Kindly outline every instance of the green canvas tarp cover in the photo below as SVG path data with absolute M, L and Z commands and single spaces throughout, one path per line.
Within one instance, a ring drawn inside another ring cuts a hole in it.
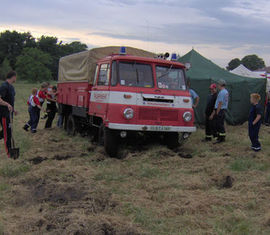
M 190 80 L 191 84 L 191 88 L 195 90 L 200 97 L 200 101 L 198 106 L 195 110 L 195 117 L 197 123 L 202 124 L 205 122 L 205 117 L 204 113 L 207 101 L 207 97 L 209 94 L 209 87 L 211 83 L 215 83 L 221 79 L 225 80 L 227 84 L 226 87 L 229 92 L 229 104 L 228 109 L 226 115 L 226 120 L 229 124 L 234 125 L 241 124 L 247 121 L 250 108 L 250 93 L 258 93 L 262 96 L 261 104 L 264 105 L 266 86 L 266 78 L 253 78 L 245 77 L 233 74 L 224 69 L 223 69 L 201 55 L 193 49 L 191 51 L 179 59 L 179 62 L 184 63 L 191 63 L 191 68 L 187 72 L 187 76 Z

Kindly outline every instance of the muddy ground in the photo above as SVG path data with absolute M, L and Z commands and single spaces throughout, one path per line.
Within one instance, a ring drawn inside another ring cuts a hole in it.
M 168 149 L 157 141 L 128 143 L 121 147 L 121 159 L 112 159 L 107 156 L 101 146 L 91 143 L 87 137 L 76 136 L 71 138 L 62 130 L 55 127 L 51 130 L 43 130 L 44 120 L 41 121 L 37 134 L 26 133 L 21 128 L 27 119 L 27 113 L 23 105 L 23 100 L 32 84 L 19 84 L 17 94 L 20 99 L 20 116 L 15 118 L 15 128 L 16 140 L 21 152 L 19 160 L 6 159 L 1 142 L 0 151 L 0 234 L 91 234 L 95 235 L 154 234 L 270 234 L 270 128 L 263 126 L 260 134 L 263 151 L 255 154 L 249 148 L 250 143 L 247 137 L 247 125 L 232 127 L 228 126 L 228 135 L 227 142 L 219 146 L 212 143 L 202 143 L 203 130 L 199 129 L 183 146 L 174 151 Z

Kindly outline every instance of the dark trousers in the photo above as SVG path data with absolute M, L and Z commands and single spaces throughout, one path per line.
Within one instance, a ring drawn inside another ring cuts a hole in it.
M 56 114 L 56 110 L 50 110 L 49 112 L 48 110 L 48 115 L 47 120 L 45 126 L 45 128 L 51 128 L 53 120 L 54 120 Z
M 212 139 L 210 138 L 215 137 L 217 136 L 216 129 L 216 118 L 214 118 L 211 120 L 209 120 L 209 116 L 206 116 L 205 125 L 205 137 L 208 139 Z
M 258 123 L 255 125 L 254 125 L 251 123 L 249 123 L 249 137 L 251 141 L 252 145 L 252 149 L 256 151 L 259 151 L 261 149 L 261 145 L 258 138 L 260 128 L 261 124 L 259 123 Z
M 2 128 L 2 130 L 0 134 L 4 139 L 5 148 L 8 156 L 9 156 L 9 154 L 11 146 L 11 134 L 10 117 L 7 115 L 1 115 L 0 113 L 0 121 Z
M 40 114 L 40 109 L 37 107 L 30 106 L 28 110 L 30 118 L 30 119 L 27 123 L 26 125 L 31 127 L 31 130 L 34 131 L 36 130 L 38 125 Z
M 269 123 L 270 113 L 270 102 L 268 102 L 266 108 L 265 121 L 265 123 Z
M 222 140 L 224 140 L 226 136 L 226 133 L 224 125 L 225 117 L 225 110 L 223 109 L 221 109 L 219 113 L 215 116 L 216 121 L 216 125 L 217 137 Z
M 41 110 L 40 109 L 36 107 L 37 111 L 36 109 L 37 118 L 37 122 L 36 126 L 37 128 L 40 118 L 40 112 Z

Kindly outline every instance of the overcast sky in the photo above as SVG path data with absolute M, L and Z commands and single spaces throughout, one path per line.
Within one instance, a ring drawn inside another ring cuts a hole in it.
M 1 7 L 0 20 L 0 31 L 7 30 L 29 31 L 37 37 L 43 34 L 56 36 L 61 40 L 67 42 L 75 40 L 79 40 L 85 43 L 90 47 L 113 45 L 122 45 L 133 46 L 156 52 L 176 52 L 183 56 L 193 47 L 202 54 L 223 67 L 232 59 L 236 57 L 241 58 L 248 54 L 257 54 L 261 57 L 270 65 L 270 0 L 160 0 L 45 0 L 0 0 Z

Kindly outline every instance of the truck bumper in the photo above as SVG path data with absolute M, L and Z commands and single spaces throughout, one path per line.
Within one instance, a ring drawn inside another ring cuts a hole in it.
M 196 127 L 177 126 L 163 126 L 147 125 L 143 125 L 127 124 L 109 123 L 108 126 L 111 129 L 121 130 L 140 131 L 148 131 L 167 132 L 194 132 L 196 131 Z

